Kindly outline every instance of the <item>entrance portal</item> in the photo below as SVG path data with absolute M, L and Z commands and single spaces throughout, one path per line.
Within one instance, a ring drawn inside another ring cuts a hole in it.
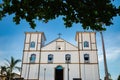
M 63 80 L 63 67 L 61 66 L 57 66 L 55 69 L 55 80 Z

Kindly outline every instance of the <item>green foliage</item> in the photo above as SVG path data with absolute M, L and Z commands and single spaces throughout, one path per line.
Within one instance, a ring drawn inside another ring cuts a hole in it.
M 20 71 L 21 68 L 17 66 L 16 65 L 20 62 L 22 61 L 19 59 L 15 60 L 12 56 L 10 62 L 7 58 L 6 60 L 7 64 L 5 66 L 1 66 L 1 72 L 0 73 L 3 75 L 7 76 L 7 80 L 12 80 L 12 77 L 13 79 L 15 72 L 14 74 L 13 70 L 18 69 Z
M 7 67 L 6 69 L 6 66 L 1 66 L 0 69 L 1 69 L 0 73 L 1 75 L 5 75 Z
M 120 75 L 119 75 L 117 80 L 120 80 Z
M 110 73 L 108 73 L 109 80 L 113 80 Z
M 35 20 L 39 20 L 44 22 L 46 23 L 50 20 L 55 19 L 60 16 L 63 16 L 64 23 L 66 26 L 67 27 L 71 27 L 73 23 L 81 23 L 84 29 L 100 30 L 104 30 L 106 29 L 102 27 L 101 23 L 107 26 L 113 24 L 112 21 L 113 17 L 118 15 L 116 14 L 119 14 L 120 16 L 120 6 L 119 8 L 115 8 L 117 7 L 111 3 L 111 0 L 3 0 L 3 2 L 0 6 L 0 19 L 1 19 L 6 16 L 13 14 L 14 14 L 13 20 L 16 24 L 20 24 L 20 21 L 24 19 L 25 20 L 32 26 L 30 27 L 34 29 L 36 25 L 35 22 Z

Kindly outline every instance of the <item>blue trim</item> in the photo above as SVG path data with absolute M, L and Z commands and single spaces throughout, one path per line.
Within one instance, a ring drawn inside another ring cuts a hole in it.
M 63 69 L 63 67 L 61 66 L 57 66 L 56 69 Z

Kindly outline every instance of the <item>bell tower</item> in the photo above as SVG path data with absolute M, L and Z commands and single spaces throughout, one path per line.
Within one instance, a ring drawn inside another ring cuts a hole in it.
M 76 35 L 76 40 L 78 44 L 78 49 L 79 63 L 79 75 L 81 80 L 99 80 L 100 78 L 99 73 L 98 56 L 97 52 L 96 37 L 96 33 L 94 32 L 77 32 Z
M 34 79 L 38 80 L 39 79 L 40 69 L 40 63 L 39 65 L 41 58 L 41 49 L 44 45 L 46 39 L 44 33 L 42 32 L 26 32 L 25 35 L 24 47 L 22 61 L 22 66 L 21 77 L 25 77 L 23 78 L 28 80 L 32 79 Z

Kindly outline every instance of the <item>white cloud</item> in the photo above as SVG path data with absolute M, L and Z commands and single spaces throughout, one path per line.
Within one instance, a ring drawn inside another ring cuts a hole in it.
M 119 64 L 118 66 L 119 63 L 115 61 L 119 59 L 120 55 L 120 48 L 118 47 L 113 47 L 111 48 L 106 48 L 106 55 L 108 67 L 109 72 L 112 76 L 112 79 L 115 80 L 116 80 L 117 76 L 118 78 L 119 70 Z M 103 57 L 102 50 L 99 51 L 100 53 L 98 57 L 99 57 L 99 63 L 100 61 L 99 67 L 100 65 L 100 71 L 101 79 L 103 80 L 104 78 L 104 73 L 103 75 L 104 71 L 104 66 L 102 65 L 104 65 L 103 61 Z M 114 65 L 113 66 L 113 64 L 114 64 Z M 116 65 L 117 65 L 117 66 L 116 67 Z
M 108 51 L 107 58 L 109 60 L 113 60 L 117 59 L 120 55 L 120 49 L 118 49 L 114 50 Z
M 108 61 L 111 61 L 112 59 L 112 61 L 117 59 L 120 55 L 120 49 L 118 48 L 114 49 L 116 48 L 112 49 L 110 49 L 106 51 L 106 57 Z M 103 62 L 103 54 L 100 54 L 99 57 L 99 62 Z

